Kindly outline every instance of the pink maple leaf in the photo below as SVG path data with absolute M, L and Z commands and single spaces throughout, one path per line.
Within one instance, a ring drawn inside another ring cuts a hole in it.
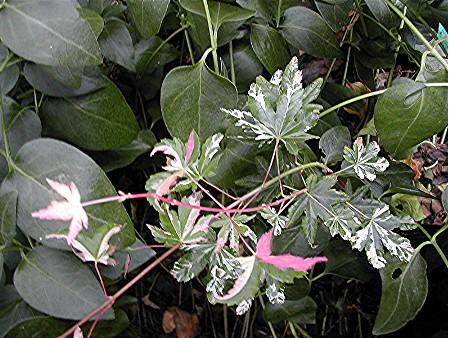
M 68 244 L 71 245 L 73 241 L 83 228 L 87 229 L 88 225 L 88 217 L 83 208 L 79 191 L 75 184 L 72 182 L 68 185 L 47 178 L 47 182 L 53 190 L 54 190 L 60 195 L 65 198 L 65 201 L 57 201 L 55 200 L 51 201 L 47 208 L 41 209 L 32 213 L 32 217 L 44 220 L 52 220 L 71 221 L 68 234 L 66 239 Z
M 257 245 L 256 256 L 260 261 L 264 263 L 269 264 L 281 270 L 292 269 L 299 272 L 303 272 L 308 270 L 312 268 L 316 263 L 327 262 L 327 258 L 322 256 L 307 258 L 296 256 L 289 254 L 276 255 L 272 255 L 271 248 L 272 232 L 270 231 L 261 236 L 259 240 Z

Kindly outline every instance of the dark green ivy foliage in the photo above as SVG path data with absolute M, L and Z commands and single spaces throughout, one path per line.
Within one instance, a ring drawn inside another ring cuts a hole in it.
M 264 306 L 264 320 L 281 333 L 288 322 L 291 329 L 322 336 L 380 335 L 414 329 L 435 276 L 447 275 L 445 255 L 440 247 L 447 225 L 447 178 L 436 179 L 438 170 L 447 165 L 446 155 L 434 158 L 432 166 L 417 167 L 418 145 L 427 144 L 446 149 L 447 105 L 447 47 L 441 41 L 443 27 L 447 30 L 447 1 L 343 0 L 339 1 L 259 0 L 0 0 L 0 337 L 56 337 L 106 300 L 93 266 L 103 261 L 102 245 L 108 242 L 114 250 L 106 256 L 115 260 L 117 265 L 98 264 L 108 290 L 112 293 L 156 254 L 152 249 L 141 250 L 145 244 L 181 245 L 181 254 L 171 264 L 171 274 L 178 282 L 198 282 L 210 302 L 237 306 L 236 313 L 259 314 Z M 217 205 L 197 185 L 207 182 L 220 203 L 232 204 L 233 200 L 211 188 L 214 184 L 233 196 L 242 196 L 281 175 L 256 195 L 251 206 L 266 204 L 306 189 L 285 203 L 250 214 L 216 215 L 175 207 L 153 201 L 129 204 L 109 203 L 86 207 L 90 227 L 79 237 L 91 260 L 83 263 L 64 241 L 47 238 L 48 234 L 67 233 L 68 223 L 34 219 L 30 214 L 61 198 L 48 185 L 46 179 L 76 184 L 83 202 L 117 194 L 117 190 L 155 191 L 170 180 L 169 197 L 190 204 Z M 260 237 L 266 231 L 273 231 L 272 254 L 289 254 L 302 257 L 326 256 L 329 262 L 306 273 L 279 269 L 263 262 L 241 243 L 241 236 L 254 251 Z M 131 306 L 142 301 L 131 297 L 107 311 L 95 331 L 95 337 L 154 336 L 135 323 Z M 172 150 L 165 167 L 160 169 L 161 157 L 149 155 L 155 147 Z M 374 287 L 379 291 L 367 310 L 364 289 Z M 143 219 L 141 207 L 154 209 L 155 219 Z M 251 318 L 237 317 L 246 331 Z M 427 327 L 426 335 L 431 336 L 442 327 Z M 446 310 L 431 306 L 431 317 Z M 338 110 L 328 108 L 354 98 Z M 119 225 L 121 230 L 110 239 L 108 234 Z M 433 204 L 431 216 L 424 205 Z

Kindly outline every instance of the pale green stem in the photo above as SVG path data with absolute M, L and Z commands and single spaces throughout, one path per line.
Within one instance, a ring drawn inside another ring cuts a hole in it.
M 394 60 L 394 65 L 391 69 L 389 73 L 389 75 L 387 83 L 387 87 L 390 87 L 391 83 L 392 83 L 395 66 L 396 65 L 399 52 L 401 43 L 401 34 L 399 33 L 397 38 L 398 44 L 395 49 Z M 402 19 L 402 20 L 399 27 L 399 31 L 401 31 L 403 29 L 404 25 L 404 19 Z M 406 16 L 407 7 L 405 5 L 404 9 L 404 13 L 403 11 L 404 16 Z
M 295 338 L 299 338 L 299 337 L 292 322 L 288 321 L 290 322 L 288 322 L 289 328 L 291 332 L 294 337 Z
M 277 12 L 276 25 L 277 29 L 279 27 L 281 16 L 282 0 L 278 0 Z
M 297 324 L 295 324 L 295 326 L 301 333 L 305 338 L 312 338 L 311 336 L 304 328 Z
M 433 246 L 440 256 L 446 266 L 448 267 L 448 260 L 445 254 L 439 246 L 436 241 L 437 237 L 442 233 L 448 228 L 448 223 L 432 236 L 419 224 L 418 227 L 424 234 L 429 240 L 422 243 L 419 246 L 416 250 L 421 250 L 419 249 L 423 247 L 430 244 Z
M 236 85 L 235 66 L 234 64 L 233 49 L 233 45 L 231 40 L 229 43 L 230 67 L 231 77 L 232 84 Z
M 448 63 L 428 41 L 422 34 L 415 26 L 407 17 L 406 15 L 393 4 L 388 0 L 386 2 L 389 7 L 403 20 L 408 27 L 424 44 L 427 48 L 445 68 L 448 72 Z
M 319 114 L 319 118 L 321 118 L 334 111 L 340 108 L 355 102 L 371 97 L 383 94 L 386 90 L 387 89 L 383 89 L 377 91 L 361 95 L 347 100 L 327 109 L 321 113 Z
M 7 136 L 6 125 L 6 121 L 4 109 L 3 102 L 3 98 L 1 94 L 0 97 L 0 116 L 2 116 L 2 124 L 1 126 L 2 130 L 2 134 L 4 146 L 4 154 L 8 164 L 9 170 L 11 170 L 11 163 L 13 163 L 10 151 L 8 135 Z
M 277 336 L 273 326 L 271 322 L 269 321 L 267 321 L 267 323 L 271 332 L 271 333 L 273 337 L 273 338 L 277 338 Z M 265 307 L 265 304 L 261 295 L 259 294 L 258 296 L 262 307 L 264 311 Z
M 225 304 L 223 304 L 223 312 L 224 330 L 224 337 L 227 338 L 229 337 L 228 320 L 228 306 Z
M 191 64 L 193 65 L 195 64 L 195 60 L 192 47 L 190 40 L 189 35 L 186 29 L 184 32 L 184 33 L 187 44 L 188 49 L 190 58 L 191 60 Z
M 174 37 L 179 33 L 182 31 L 184 31 L 188 26 L 189 25 L 184 25 L 178 29 L 166 38 L 155 50 L 147 61 L 144 66 L 144 70 L 146 70 L 148 66 L 153 59 L 164 46 Z
M 219 67 L 217 51 L 217 35 L 214 30 L 213 32 L 212 22 L 207 1 L 208 0 L 203 0 L 204 10 L 205 8 L 206 18 L 207 20 L 211 46 L 214 65 L 214 69 L 216 74 L 219 74 Z M 216 30 L 217 28 L 218 27 L 213 28 Z
M 365 94 L 351 98 L 327 109 L 319 114 L 319 118 L 323 117 L 336 110 L 340 108 L 350 104 L 364 99 L 383 94 L 387 89 L 383 89 L 377 91 Z M 426 87 L 448 87 L 449 83 L 424 83 L 423 85 Z

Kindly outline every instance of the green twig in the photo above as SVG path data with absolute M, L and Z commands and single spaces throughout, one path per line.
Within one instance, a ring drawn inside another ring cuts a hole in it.
M 383 94 L 386 90 L 387 89 L 384 89 L 365 94 L 349 99 L 329 108 L 319 114 L 319 118 L 321 118 L 334 111 L 340 108 L 355 102 L 371 97 Z
M 402 19 L 402 20 L 399 27 L 399 31 L 398 35 L 397 40 L 399 44 L 396 46 L 394 56 L 394 65 L 390 70 L 388 79 L 387 83 L 387 87 L 390 87 L 391 83 L 392 83 L 395 66 L 396 65 L 399 52 L 401 43 L 401 36 L 400 31 L 403 29 L 404 25 L 404 19 Z M 406 16 L 407 7 L 405 5 L 404 9 L 404 13 L 403 11 L 404 16 Z
M 189 25 L 184 25 L 178 29 L 170 35 L 157 47 L 150 57 L 144 65 L 144 73 L 145 71 L 153 59 L 166 44 L 174 37 L 179 33 L 182 31 L 184 31 L 188 26 Z
M 228 320 L 228 306 L 225 304 L 223 304 L 223 313 L 224 331 L 224 337 L 227 338 L 229 337 Z
M 184 32 L 184 33 L 187 44 L 188 49 L 190 58 L 191 60 L 191 64 L 193 65 L 195 64 L 195 60 L 192 47 L 190 40 L 189 35 L 186 29 Z
M 278 0 L 277 12 L 276 23 L 276 27 L 278 28 L 280 23 L 281 15 L 282 4 L 282 0 Z
M 432 245 L 438 253 L 446 266 L 448 267 L 448 260 L 445 254 L 437 243 L 436 241 L 438 236 L 447 230 L 448 226 L 448 224 L 447 224 L 438 231 L 432 236 L 419 224 L 418 227 L 424 234 L 429 240 L 421 243 L 421 244 L 415 249 L 420 251 L 420 249 L 427 245 Z
M 207 20 L 211 46 L 214 65 L 214 69 L 216 74 L 219 74 L 219 67 L 217 51 L 217 27 L 215 27 L 213 31 L 211 16 L 210 17 L 209 7 L 207 1 L 208 0 L 203 0 L 204 10 L 205 8 L 206 18 Z
M 427 48 L 445 68 L 448 72 L 448 63 L 428 41 L 422 34 L 415 26 L 407 17 L 407 16 L 393 4 L 388 0 L 386 2 L 389 7 L 403 20 L 408 27 L 424 44 Z
M 271 322 L 269 321 L 267 321 L 267 323 L 271 332 L 271 333 L 273 337 L 273 338 L 277 338 L 277 336 L 273 326 Z M 262 307 L 264 311 L 265 308 L 265 306 L 262 296 L 260 294 L 258 296 Z
M 233 45 L 231 40 L 229 43 L 229 50 L 230 64 L 231 80 L 234 85 L 236 85 L 235 68 L 234 64 L 233 49 Z

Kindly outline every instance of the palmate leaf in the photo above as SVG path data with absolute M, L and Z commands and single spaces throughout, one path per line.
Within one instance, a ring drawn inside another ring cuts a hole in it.
M 220 248 L 224 247 L 227 242 L 231 250 L 237 255 L 239 252 L 239 233 L 244 237 L 246 237 L 256 244 L 257 240 L 256 234 L 253 231 L 249 226 L 245 224 L 254 218 L 254 216 L 242 215 L 237 215 L 232 217 L 232 221 L 225 216 L 223 216 L 217 220 L 211 223 L 211 227 L 220 228 L 217 237 L 217 246 Z
M 311 103 L 319 96 L 322 79 L 318 79 L 304 89 L 302 85 L 302 74 L 298 67 L 298 59 L 294 57 L 283 72 L 279 70 L 274 73 L 269 82 L 261 76 L 251 85 L 246 107 L 248 111 L 221 109 L 233 118 L 236 126 L 242 129 L 243 134 L 237 137 L 248 139 L 259 142 L 260 146 L 276 141 L 284 144 L 289 152 L 295 154 L 299 151 L 297 143 L 315 137 L 306 133 L 316 124 L 321 106 Z
M 220 143 L 223 139 L 223 135 L 219 133 L 213 135 L 201 144 L 198 136 L 196 132 L 192 131 L 185 145 L 179 138 L 174 138 L 173 140 L 165 139 L 156 145 L 152 153 L 161 152 L 174 158 L 172 159 L 164 169 L 171 172 L 179 171 L 181 170 L 189 173 L 196 178 L 201 179 L 212 175 L 218 164 L 220 157 Z
M 333 210 L 333 206 L 338 203 L 345 201 L 346 197 L 345 193 L 339 192 L 332 188 L 336 183 L 337 181 L 335 176 L 324 177 L 319 179 L 316 176 L 312 175 L 307 178 L 306 182 L 307 192 L 306 192 L 298 197 L 296 202 L 289 208 L 289 222 L 291 225 L 299 221 L 301 216 L 305 215 L 301 224 L 301 227 L 309 243 L 312 245 L 315 240 L 318 224 L 318 220 L 329 221 L 330 218 L 335 216 Z
M 200 210 L 183 207 L 179 207 L 178 212 L 172 211 L 166 203 L 163 207 L 158 208 L 161 227 L 149 225 L 148 226 L 157 242 L 169 245 L 174 245 L 180 243 L 184 245 L 190 245 L 195 244 L 204 240 L 205 235 L 208 231 L 210 221 L 212 220 L 212 216 L 204 216 L 199 218 Z M 187 198 L 183 198 L 182 202 L 192 205 L 200 205 L 201 193 L 195 193 Z
M 210 261 L 210 257 L 213 253 L 214 249 L 216 248 L 216 244 L 213 242 L 207 242 L 205 243 L 200 243 L 190 250 L 184 255 L 175 263 L 171 272 L 172 276 L 176 278 L 178 282 L 186 282 L 190 280 L 196 276 L 205 269 L 207 265 Z
M 350 239 L 352 246 L 360 251 L 365 250 L 369 261 L 373 267 L 379 269 L 384 267 L 386 263 L 384 256 L 385 248 L 394 256 L 404 262 L 408 262 L 411 258 L 414 251 L 409 240 L 395 233 L 393 229 L 398 228 L 405 224 L 410 224 L 415 222 L 410 218 L 393 216 L 389 210 L 389 206 L 376 200 L 369 200 L 361 198 L 361 193 L 357 198 L 353 198 L 348 204 L 358 218 L 361 224 L 361 229 L 357 231 Z
M 357 138 L 354 143 L 352 149 L 346 146 L 343 151 L 343 156 L 346 161 L 344 161 L 343 166 L 349 169 L 353 169 L 359 178 L 362 179 L 366 178 L 370 181 L 374 181 L 376 178 L 376 173 L 385 171 L 389 165 L 389 162 L 383 157 L 379 157 L 377 156 L 380 149 L 379 145 L 374 141 L 365 146 L 363 144 L 362 138 Z

